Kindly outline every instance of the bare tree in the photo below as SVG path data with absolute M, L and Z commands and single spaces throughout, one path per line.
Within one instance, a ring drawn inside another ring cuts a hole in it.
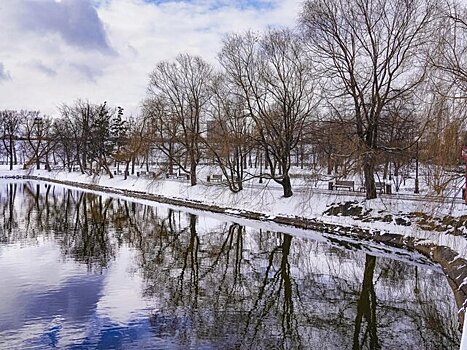
M 237 85 L 246 103 L 247 111 L 254 120 L 256 140 L 263 148 L 270 172 L 269 177 L 282 186 L 284 197 L 290 197 L 293 193 L 289 173 L 292 153 L 301 138 L 304 125 L 311 117 L 314 99 L 314 79 L 310 65 L 304 54 L 303 46 L 295 33 L 290 30 L 271 30 L 262 36 L 256 36 L 250 32 L 243 35 L 234 34 L 227 37 L 224 42 L 224 46 L 219 56 L 221 63 L 232 82 Z
M 442 94 L 446 94 L 446 88 L 453 97 L 464 97 L 467 89 L 467 9 L 456 0 L 443 0 L 440 5 L 442 10 L 440 20 L 442 24 L 439 28 L 440 34 L 438 37 L 438 44 L 435 49 L 430 51 L 430 59 L 436 73 L 435 77 L 439 85 L 440 82 L 443 86 Z M 460 96 L 459 91 L 462 92 Z
M 159 149 L 168 156 L 170 161 L 175 163 L 182 169 L 190 175 L 191 185 L 197 185 L 197 176 L 196 171 L 201 157 L 200 138 L 203 131 L 201 127 L 206 108 L 211 94 L 209 86 L 212 74 L 212 67 L 200 58 L 186 54 L 181 54 L 172 62 L 164 61 L 159 63 L 151 74 L 148 90 L 149 94 L 149 102 L 155 102 L 146 110 L 155 115 L 155 128 L 160 137 Z M 175 154 L 171 147 L 177 147 Z
M 429 190 L 435 194 L 444 196 L 451 195 L 457 195 L 460 190 L 458 186 L 465 175 L 462 163 L 460 151 L 462 147 L 464 134 L 467 129 L 467 105 L 465 99 L 457 99 L 441 94 L 435 94 L 431 110 L 429 123 L 427 124 L 425 133 L 419 142 L 418 157 L 423 164 L 423 176 L 427 185 Z
M 17 164 L 16 143 L 17 138 L 19 135 L 21 124 L 21 119 L 20 115 L 17 111 L 9 110 L 0 111 L 0 125 L 1 137 L 3 145 L 9 160 L 9 169 L 12 170 L 14 165 Z
M 68 126 L 69 138 L 73 140 L 74 147 L 76 147 L 73 161 L 79 165 L 80 169 L 83 174 L 87 171 L 88 153 L 88 142 L 87 138 L 90 132 L 90 126 L 92 115 L 92 107 L 90 103 L 78 99 L 73 105 L 69 105 L 63 104 L 60 108 L 60 113 L 67 126 Z
M 25 142 L 23 146 L 25 153 L 29 158 L 28 162 L 25 161 L 25 165 L 34 164 L 36 165 L 36 169 L 40 169 L 41 159 L 45 164 L 45 168 L 50 171 L 49 156 L 55 142 L 52 136 L 52 119 L 46 116 L 42 115 L 37 111 L 26 112 L 22 111 L 22 116 L 24 128 L 23 132 L 24 134 Z
M 176 118 L 170 113 L 169 108 L 164 100 L 158 96 L 153 96 L 146 99 L 143 103 L 143 118 L 149 121 L 148 125 L 148 138 L 155 146 L 159 150 L 167 157 L 167 174 L 172 175 L 174 174 L 174 165 L 182 162 L 182 155 L 186 153 L 182 145 L 177 140 L 179 133 L 180 125 L 176 123 Z M 174 121 L 171 124 L 170 120 Z
M 414 101 L 407 98 L 394 100 L 385 107 L 381 116 L 380 139 L 380 149 L 378 155 L 383 165 L 383 179 L 388 179 L 393 181 L 396 191 L 399 191 L 401 183 L 406 179 L 407 171 L 402 174 L 403 168 L 409 166 L 413 159 L 417 157 L 417 148 L 418 142 L 425 129 L 426 124 L 416 109 Z
M 393 101 L 413 92 L 426 80 L 426 51 L 432 46 L 436 31 L 438 8 L 433 0 L 386 0 L 309 0 L 304 5 L 301 15 L 301 22 L 307 41 L 310 55 L 320 69 L 323 77 L 323 83 L 328 99 L 328 108 L 334 110 L 341 119 L 351 121 L 354 125 L 354 130 L 360 141 L 362 164 L 365 180 L 366 195 L 368 199 L 377 197 L 374 176 L 377 151 L 379 147 L 379 132 L 384 108 Z
M 130 163 L 131 165 L 131 174 L 135 174 L 135 167 L 137 158 L 146 156 L 148 153 L 153 140 L 148 129 L 149 120 L 144 117 L 140 118 L 130 118 L 125 126 L 125 134 L 124 141 L 115 151 L 112 156 L 116 161 L 125 163 L 124 178 L 125 180 L 130 173 Z
M 109 168 L 113 146 L 111 141 L 110 128 L 110 124 L 115 111 L 107 106 L 106 102 L 98 105 L 93 104 L 88 101 L 77 100 L 73 105 L 61 105 L 60 111 L 63 118 L 68 126 L 69 134 L 68 138 L 72 139 L 75 147 L 75 160 L 79 165 L 82 173 L 93 173 L 92 164 L 96 166 L 95 172 L 99 172 L 102 167 L 111 178 L 113 176 Z
M 254 146 L 252 139 L 253 120 L 246 111 L 246 103 L 241 94 L 237 92 L 238 88 L 230 83 L 224 74 L 218 74 L 213 81 L 213 95 L 211 102 L 210 114 L 211 118 L 208 122 L 206 137 L 203 140 L 208 150 L 207 157 L 213 157 L 227 180 L 230 190 L 237 193 L 243 189 L 243 181 L 247 178 L 246 170 L 247 158 Z

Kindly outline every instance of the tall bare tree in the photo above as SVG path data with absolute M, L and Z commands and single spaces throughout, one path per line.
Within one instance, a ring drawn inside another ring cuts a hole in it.
M 156 123 L 155 127 L 161 137 L 159 147 L 170 159 L 186 172 L 190 174 L 191 185 L 197 185 L 197 167 L 201 158 L 201 145 L 200 138 L 203 131 L 201 126 L 211 94 L 209 86 L 212 74 L 212 67 L 199 57 L 186 54 L 178 55 L 174 62 L 163 61 L 158 64 L 150 76 L 150 83 L 148 88 L 149 96 L 148 102 L 154 102 L 148 111 L 156 116 Z M 177 147 L 177 153 L 172 152 L 171 145 Z
M 203 139 L 208 151 L 207 156 L 212 156 L 226 178 L 231 191 L 238 192 L 243 189 L 243 181 L 248 178 L 246 171 L 247 158 L 254 146 L 252 140 L 253 120 L 246 111 L 246 103 L 244 99 L 236 86 L 230 83 L 224 74 L 218 74 L 212 82 L 213 96 L 211 100 L 210 115 L 211 119 L 209 120 L 206 135 Z
M 315 92 L 313 71 L 304 53 L 303 47 L 296 33 L 290 30 L 271 30 L 262 36 L 257 36 L 250 32 L 243 35 L 232 34 L 225 39 L 223 48 L 219 56 L 220 61 L 231 81 L 237 85 L 245 100 L 248 112 L 255 123 L 257 141 L 264 150 L 266 160 L 269 164 L 270 178 L 282 186 L 284 197 L 289 197 L 293 194 L 289 174 L 292 152 L 296 147 L 301 138 L 304 125 L 310 118 L 312 114 Z
M 49 156 L 55 143 L 54 137 L 52 135 L 52 120 L 50 117 L 42 115 L 37 111 L 25 112 L 22 111 L 23 126 L 24 126 L 23 130 L 25 141 L 23 147 L 25 154 L 29 157 L 29 161 L 24 163 L 27 165 L 28 163 L 36 165 L 36 169 L 40 169 L 41 159 L 45 164 L 45 168 L 50 171 Z
M 110 126 L 115 110 L 107 106 L 106 102 L 99 104 L 93 104 L 88 101 L 78 100 L 70 106 L 65 104 L 60 107 L 60 113 L 68 126 L 69 136 L 72 139 L 75 146 L 75 160 L 80 167 L 82 173 L 92 173 L 93 163 L 96 167 L 95 171 L 99 172 L 102 167 L 110 177 L 113 177 L 109 167 L 111 153 L 113 149 L 111 138 Z
M 448 89 L 454 97 L 464 97 L 467 90 L 467 8 L 456 0 L 445 0 L 440 2 L 441 13 L 440 20 L 442 24 L 440 27 L 440 34 L 438 37 L 438 44 L 434 50 L 430 51 L 430 56 L 431 62 L 437 72 L 436 77 L 438 83 L 442 83 L 444 92 Z
M 73 137 L 73 133 L 70 133 L 70 125 L 67 123 L 66 116 L 62 115 L 61 118 L 55 118 L 53 125 L 53 132 L 55 139 L 57 143 L 54 149 L 54 159 L 58 158 L 61 162 L 64 168 L 71 172 L 73 168 L 73 163 L 75 159 L 77 146 Z
M 305 2 L 301 16 L 301 23 L 305 33 L 311 58 L 315 61 L 321 72 L 329 103 L 328 108 L 333 109 L 340 119 L 351 121 L 354 126 L 354 130 L 360 141 L 362 165 L 365 179 L 366 197 L 370 199 L 376 197 L 375 172 L 376 157 L 379 146 L 379 133 L 382 121 L 381 117 L 385 107 L 393 101 L 413 92 L 426 80 L 426 53 L 432 45 L 437 33 L 438 8 L 435 1 L 429 0 L 310 0 Z
M 17 111 L 11 110 L 0 111 L 0 134 L 3 145 L 9 160 L 9 169 L 13 171 L 13 166 L 17 163 L 16 144 L 17 139 L 19 135 L 21 124 L 21 119 L 20 115 Z
M 121 162 L 125 163 L 124 178 L 125 180 L 130 173 L 130 163 L 131 165 L 131 174 L 135 174 L 135 168 L 136 162 L 139 157 L 144 158 L 148 153 L 153 139 L 149 132 L 149 120 L 143 116 L 139 118 L 130 118 L 125 125 L 125 134 L 124 141 L 118 148 L 117 146 L 113 153 L 113 157 L 117 162 Z M 148 169 L 147 159 L 146 161 L 146 168 Z

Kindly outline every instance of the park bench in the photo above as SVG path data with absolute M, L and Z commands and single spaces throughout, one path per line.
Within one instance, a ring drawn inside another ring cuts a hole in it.
M 348 188 L 350 192 L 351 190 L 354 191 L 354 181 L 342 180 L 336 180 L 333 186 L 334 189 L 343 188 Z
M 385 183 L 381 182 L 375 182 L 375 184 L 376 192 L 380 194 L 386 192 L 386 187 Z M 366 189 L 365 186 L 363 186 L 359 188 L 361 192 L 365 192 Z
M 209 177 L 208 175 L 208 183 L 209 181 L 216 182 L 222 182 L 222 175 L 220 174 L 214 174 Z
M 172 174 L 166 173 L 166 177 L 167 179 L 172 178 L 170 179 L 184 180 L 188 180 L 190 179 L 189 174 L 176 174 L 178 173 Z

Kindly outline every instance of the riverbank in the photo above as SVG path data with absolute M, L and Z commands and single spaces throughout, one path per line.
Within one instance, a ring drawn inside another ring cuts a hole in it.
M 461 202 L 449 202 L 407 199 L 396 196 L 386 196 L 368 201 L 358 193 L 339 191 L 329 191 L 311 188 L 307 190 L 297 192 L 292 198 L 283 198 L 280 189 L 249 186 L 239 193 L 231 193 L 223 183 L 202 183 L 192 188 L 186 181 L 166 179 L 154 179 L 132 176 L 125 180 L 119 174 L 112 179 L 104 176 L 92 177 L 78 173 L 37 171 L 26 171 L 17 169 L 13 173 L 9 171 L 1 171 L 0 176 L 46 181 L 82 188 L 87 190 L 111 193 L 141 200 L 154 201 L 171 205 L 228 215 L 233 218 L 242 218 L 260 220 L 264 223 L 275 226 L 273 230 L 290 227 L 300 230 L 313 230 L 328 234 L 362 240 L 418 252 L 441 265 L 454 292 L 462 323 L 467 292 L 467 218 L 465 205 Z

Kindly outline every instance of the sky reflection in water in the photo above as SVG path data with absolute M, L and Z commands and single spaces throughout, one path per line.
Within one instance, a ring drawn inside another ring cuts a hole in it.
M 146 206 L 106 196 L 99 196 L 56 186 L 0 180 L 0 208 L 3 218 L 0 224 L 0 274 L 3 280 L 0 297 L 0 348 L 133 349 L 230 349 L 281 349 L 312 348 L 329 349 L 394 348 L 449 349 L 458 346 L 460 336 L 454 298 L 443 274 L 419 255 L 408 255 L 401 261 L 364 254 L 367 248 L 336 240 L 325 243 L 218 221 L 208 216 L 199 217 L 160 206 Z

